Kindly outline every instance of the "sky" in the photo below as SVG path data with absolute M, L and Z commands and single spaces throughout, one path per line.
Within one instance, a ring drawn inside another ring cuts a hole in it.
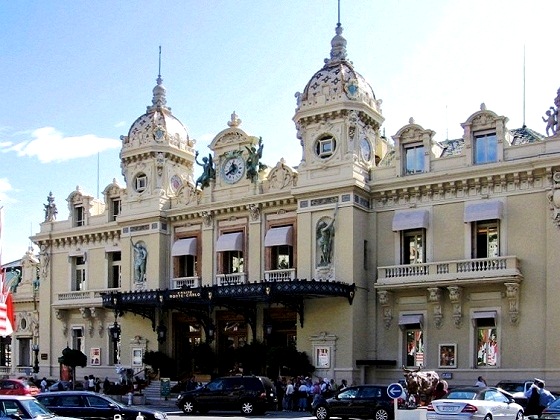
M 186 127 L 202 156 L 208 153 L 211 140 L 225 127 L 234 110 L 242 121 L 241 129 L 264 140 L 263 162 L 273 166 L 282 157 L 290 166 L 297 166 L 302 152 L 292 119 L 296 105 L 295 93 L 301 91 L 330 54 L 330 44 L 338 18 L 338 0 L 138 0 L 134 1 L 24 0 L 0 3 L 0 79 L 3 85 L 0 104 L 0 204 L 3 208 L 2 264 L 21 258 L 32 244 L 28 237 L 39 231 L 49 193 L 54 194 L 59 221 L 68 218 L 67 197 L 78 187 L 96 198 L 113 179 L 124 186 L 119 159 L 120 139 L 150 103 L 159 68 L 159 49 L 161 45 L 161 73 L 167 92 L 167 104 Z M 509 118 L 508 129 L 524 125 L 544 134 L 546 126 L 542 119 L 560 87 L 560 60 L 558 36 L 560 2 L 552 0 L 340 0 L 340 19 L 347 42 L 347 56 L 357 71 L 369 81 L 386 117 L 382 129 L 389 139 L 413 117 L 417 125 L 436 131 L 435 141 L 462 137 L 462 124 L 485 103 L 488 109 Z

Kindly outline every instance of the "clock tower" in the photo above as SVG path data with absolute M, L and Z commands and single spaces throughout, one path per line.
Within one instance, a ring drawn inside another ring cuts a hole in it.
M 365 187 L 370 178 L 370 171 L 380 160 L 387 148 L 387 142 L 380 134 L 380 127 L 384 120 L 381 111 L 381 100 L 377 99 L 369 83 L 356 71 L 352 62 L 347 59 L 346 47 L 347 41 L 342 35 L 343 28 L 337 23 L 336 33 L 331 42 L 330 58 L 325 59 L 325 64 L 310 80 L 302 92 L 296 92 L 297 108 L 293 118 L 302 149 L 301 163 L 298 167 L 299 178 L 298 187 L 306 188 L 315 186 L 324 187 L 323 179 L 334 187 L 355 184 L 361 187 Z

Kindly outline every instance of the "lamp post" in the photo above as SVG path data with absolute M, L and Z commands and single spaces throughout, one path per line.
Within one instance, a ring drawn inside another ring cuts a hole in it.
M 121 330 L 120 326 L 115 319 L 113 326 L 110 327 L 110 334 L 113 342 L 116 343 L 120 340 Z
M 33 371 L 34 373 L 38 373 L 39 371 L 39 361 L 38 357 L 39 349 L 39 345 L 37 344 L 33 344 L 32 348 L 34 355 L 34 362 Z
M 161 344 L 165 342 L 166 340 L 167 327 L 165 325 L 161 324 L 160 323 L 157 327 L 157 341 Z

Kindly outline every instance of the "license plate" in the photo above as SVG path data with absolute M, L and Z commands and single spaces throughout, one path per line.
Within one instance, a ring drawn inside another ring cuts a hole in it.
M 450 405 L 444 405 L 440 407 L 440 411 L 445 412 L 452 412 L 456 411 L 456 406 Z

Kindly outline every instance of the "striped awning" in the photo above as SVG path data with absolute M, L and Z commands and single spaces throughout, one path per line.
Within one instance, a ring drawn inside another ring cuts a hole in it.
M 172 247 L 172 251 L 171 256 L 181 256 L 188 255 L 197 256 L 197 238 L 186 238 L 184 239 L 180 239 L 175 242 Z
M 216 252 L 233 251 L 243 251 L 243 243 L 244 245 L 243 236 L 243 232 L 236 232 L 234 233 L 228 233 L 220 235 L 217 241 L 216 248 Z
M 264 243 L 265 247 L 279 246 L 286 245 L 293 246 L 293 226 L 286 226 L 284 227 L 278 227 L 269 229 L 266 234 Z
M 494 200 L 490 201 L 486 200 L 481 202 L 471 203 L 466 203 L 464 211 L 464 222 L 467 223 L 476 221 L 487 220 L 491 220 L 502 219 L 503 215 L 503 203 L 500 201 L 496 201 Z
M 394 231 L 401 231 L 405 230 L 422 228 L 427 229 L 429 225 L 429 214 L 428 210 L 424 209 L 422 210 L 416 210 L 396 211 L 393 218 L 392 229 Z

